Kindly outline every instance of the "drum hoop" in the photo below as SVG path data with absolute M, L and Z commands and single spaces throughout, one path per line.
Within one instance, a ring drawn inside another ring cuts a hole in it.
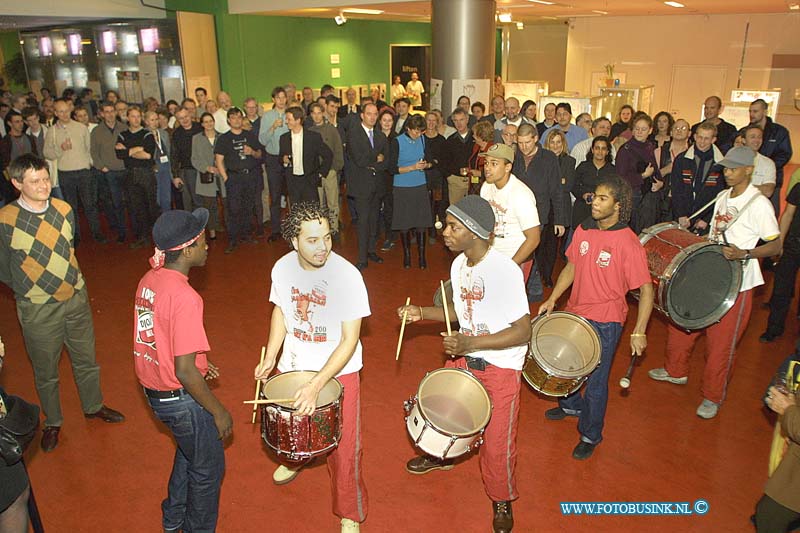
M 416 396 L 419 410 L 427 425 L 443 436 L 470 437 L 478 434 L 482 432 L 488 424 L 493 411 L 493 405 L 487 390 L 476 376 L 467 370 L 459 368 L 444 367 L 427 372 L 419 384 Z M 477 430 L 468 433 L 454 432 L 447 432 L 433 423 L 423 403 L 420 399 L 420 392 L 423 384 L 427 381 L 430 376 L 445 371 L 462 373 L 477 384 L 485 399 L 488 404 L 487 414 Z
M 599 365 L 602 352 L 600 342 L 599 335 L 597 331 L 587 319 L 576 314 L 565 311 L 553 311 L 549 316 L 541 315 L 533 319 L 531 324 L 532 328 L 531 339 L 529 343 L 529 355 L 550 375 L 563 379 L 578 379 L 588 375 Z M 539 329 L 541 329 L 542 319 L 548 319 L 555 317 L 566 317 L 578 323 L 589 331 L 591 335 L 594 352 L 596 356 L 596 364 L 587 372 L 583 371 L 589 366 L 583 366 L 580 373 L 574 372 L 564 372 L 563 370 L 554 368 L 550 363 L 542 358 L 540 350 L 534 351 L 534 338 Z M 536 322 L 540 322 L 537 327 Z
M 326 409 L 341 402 L 343 395 L 344 387 L 340 381 L 334 376 L 329 383 L 334 383 L 338 391 L 335 399 L 325 404 L 315 407 L 315 411 Z M 282 372 L 271 377 L 261 386 L 261 394 L 263 394 L 264 388 L 272 381 L 282 376 L 299 373 L 316 374 L 314 371 L 292 370 L 293 371 Z M 296 411 L 296 408 L 283 404 L 271 404 L 264 407 L 273 407 L 277 409 L 289 411 Z
M 676 222 L 663 222 L 649 227 L 642 230 L 638 237 L 640 242 L 643 246 L 651 239 L 655 237 L 663 231 L 670 229 L 681 229 L 679 224 Z

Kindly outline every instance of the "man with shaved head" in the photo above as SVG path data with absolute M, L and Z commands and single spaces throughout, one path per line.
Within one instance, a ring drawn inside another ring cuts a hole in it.
M 228 111 L 232 106 L 232 101 L 230 96 L 226 91 L 221 91 L 217 96 L 217 102 L 219 106 L 217 110 L 213 114 L 215 121 L 216 130 L 221 133 L 225 133 L 230 130 L 230 126 L 228 125 L 227 116 Z
M 717 128 L 717 139 L 715 144 L 724 155 L 733 146 L 737 131 L 735 126 L 725 121 L 720 116 L 724 107 L 720 96 L 709 96 L 704 103 L 704 120 L 693 125 L 691 129 L 692 139 L 699 125 L 703 122 L 712 122 Z
M 495 143 L 503 143 L 502 133 L 506 125 L 512 124 L 518 127 L 522 124 L 522 117 L 520 114 L 520 104 L 518 99 L 514 97 L 511 97 L 505 100 L 505 117 L 495 121 L 494 126 L 495 131 L 494 138 Z

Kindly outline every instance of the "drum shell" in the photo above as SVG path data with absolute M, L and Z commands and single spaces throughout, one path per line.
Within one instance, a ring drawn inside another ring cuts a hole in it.
M 601 347 L 599 335 L 588 320 L 569 312 L 557 311 L 547 316 L 540 316 L 530 321 L 532 330 L 528 356 L 522 374 L 530 386 L 546 396 L 557 397 L 566 396 L 578 390 L 600 363 Z M 552 341 L 542 344 L 542 348 L 552 348 L 553 353 L 543 353 L 537 340 L 546 337 L 563 337 L 563 342 Z
M 722 254 L 722 246 L 683 229 L 677 223 L 669 222 L 655 225 L 645 229 L 638 237 L 645 249 L 655 295 L 654 307 L 678 327 L 688 331 L 704 328 L 720 321 L 734 304 L 742 284 L 742 270 L 740 262 L 728 261 Z M 697 260 L 700 256 L 696 254 L 715 254 L 702 258 L 714 257 L 718 264 L 729 269 L 730 284 L 716 293 L 706 294 L 697 291 L 710 291 L 710 284 L 703 284 L 704 280 L 717 280 L 722 273 L 716 270 L 712 272 L 703 272 L 699 275 L 708 276 L 698 280 L 692 291 L 680 299 L 678 293 L 679 287 L 676 280 L 685 270 L 692 260 Z M 685 309 L 687 299 L 696 300 L 699 306 L 711 301 L 712 308 L 704 313 L 695 312 L 699 316 L 691 316 Z
M 340 382 L 334 378 L 321 390 L 320 397 L 327 396 L 335 398 L 319 406 L 310 416 L 298 416 L 294 408 L 281 404 L 267 404 L 261 406 L 262 424 L 262 437 L 267 446 L 283 459 L 290 461 L 304 461 L 328 453 L 337 447 L 341 436 L 342 427 L 341 402 L 344 390 Z M 263 391 L 267 391 L 269 386 L 275 379 L 295 380 L 299 383 L 306 383 L 316 373 L 312 372 L 291 371 L 274 376 L 264 384 Z M 266 397 L 275 397 L 275 394 L 265 394 Z
M 451 368 L 443 368 L 428 373 L 421 382 L 416 395 L 411 398 L 405 403 L 406 411 L 406 424 L 408 432 L 415 444 L 426 453 L 439 458 L 453 458 L 467 453 L 482 442 L 482 435 L 491 415 L 492 405 L 488 394 L 479 380 L 466 370 Z M 426 402 L 430 399 L 438 397 L 436 393 L 449 391 L 460 392 L 457 399 L 449 398 L 456 405 L 466 406 L 471 418 L 471 427 L 466 431 L 457 432 L 440 427 L 429 407 L 426 410 Z M 463 382 L 461 387 L 437 387 L 436 379 L 445 376 L 445 372 L 449 382 L 453 379 Z

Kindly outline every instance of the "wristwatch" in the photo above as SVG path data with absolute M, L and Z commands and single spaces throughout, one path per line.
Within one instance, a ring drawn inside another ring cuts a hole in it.
M 745 250 L 745 255 L 743 259 L 743 261 L 748 261 L 752 258 L 751 254 L 751 250 Z

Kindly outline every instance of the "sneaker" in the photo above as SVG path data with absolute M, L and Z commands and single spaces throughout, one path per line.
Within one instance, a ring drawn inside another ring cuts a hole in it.
M 360 532 L 360 524 L 352 520 L 345 518 L 341 518 L 341 532 L 345 533 Z
M 707 399 L 703 399 L 703 400 L 697 409 L 696 414 L 700 417 L 704 419 L 710 419 L 714 418 L 717 414 L 719 409 L 719 405 Z
M 559 407 L 555 407 L 546 411 L 545 414 L 546 419 L 551 420 L 558 421 L 556 420 L 561 420 L 569 416 L 576 417 L 578 416 L 578 414 L 568 413 Z
M 656 368 L 648 371 L 649 377 L 654 380 L 667 382 L 680 385 L 685 385 L 688 381 L 688 377 L 674 377 L 670 375 L 664 368 Z
M 447 471 L 454 468 L 453 459 L 447 460 L 440 459 L 426 455 L 414 458 L 407 462 L 406 469 L 409 473 L 419 475 L 425 474 L 435 470 L 440 470 Z
M 774 341 L 782 335 L 773 333 L 768 330 L 767 330 L 759 337 L 759 341 L 762 343 L 770 343 Z
M 395 245 L 395 243 L 388 239 L 383 242 L 383 243 L 381 247 L 381 251 L 390 251 Z
M 273 476 L 273 482 L 277 485 L 283 485 L 288 483 L 294 480 L 298 476 L 299 472 L 302 467 L 298 465 L 295 470 L 282 464 L 274 471 Z
M 591 457 L 596 446 L 596 444 L 589 443 L 581 440 L 578 444 L 573 450 L 572 457 L 577 460 L 585 460 Z

